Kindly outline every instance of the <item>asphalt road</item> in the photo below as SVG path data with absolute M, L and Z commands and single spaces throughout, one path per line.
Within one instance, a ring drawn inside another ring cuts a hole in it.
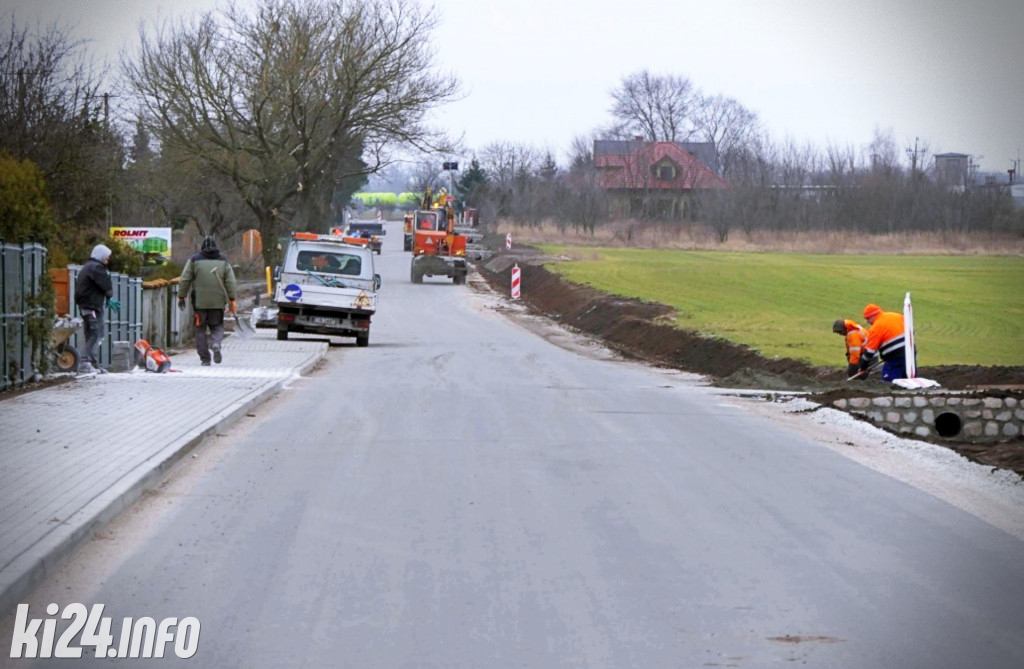
M 343 666 L 348 667 L 776 667 L 1024 667 L 1024 542 L 923 491 L 856 462 L 687 379 L 556 345 L 503 315 L 496 300 L 439 278 L 411 285 L 399 227 L 391 226 L 380 261 L 384 286 L 368 349 L 340 339 L 324 366 L 203 449 L 28 600 L 36 607 L 54 601 L 103 602 L 106 616 L 196 617 L 202 624 L 198 654 L 168 662 L 215 667 Z

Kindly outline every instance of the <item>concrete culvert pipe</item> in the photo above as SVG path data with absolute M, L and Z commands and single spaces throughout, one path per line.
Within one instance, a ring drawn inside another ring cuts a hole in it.
M 939 436 L 945 438 L 949 438 L 957 436 L 961 431 L 963 426 L 961 418 L 956 413 L 946 412 L 938 415 L 935 420 L 935 428 Z

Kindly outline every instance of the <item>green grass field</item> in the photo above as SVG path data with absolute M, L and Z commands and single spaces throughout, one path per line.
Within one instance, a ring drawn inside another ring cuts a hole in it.
M 845 346 L 841 337 L 830 332 L 833 320 L 848 317 L 866 326 L 861 311 L 871 301 L 885 309 L 902 312 L 904 295 L 910 291 L 914 309 L 919 366 L 953 365 L 1024 365 L 1024 258 L 982 256 L 813 255 L 772 253 L 736 253 L 543 246 L 545 253 L 581 256 L 583 260 L 549 264 L 549 269 L 572 281 L 587 284 L 613 294 L 666 304 L 677 309 L 677 325 L 751 346 L 769 357 L 790 357 L 822 366 L 844 365 Z

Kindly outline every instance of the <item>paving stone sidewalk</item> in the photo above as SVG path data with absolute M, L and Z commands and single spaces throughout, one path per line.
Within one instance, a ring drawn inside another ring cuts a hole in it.
M 305 374 L 327 355 L 328 343 L 312 341 L 276 341 L 273 330 L 260 330 L 248 341 L 232 335 L 223 342 L 224 363 L 202 368 L 194 351 L 184 351 L 171 357 L 173 372 L 160 374 L 137 370 L 128 373 L 81 376 L 70 382 L 33 391 L 0 401 L 0 616 L 14 610 L 17 602 L 97 530 L 136 500 L 147 489 L 158 482 L 168 467 L 205 437 L 230 424 L 254 406 L 266 400 L 297 375 Z

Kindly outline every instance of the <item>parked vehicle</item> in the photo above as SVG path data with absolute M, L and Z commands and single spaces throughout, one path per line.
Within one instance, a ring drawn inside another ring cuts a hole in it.
M 371 318 L 376 310 L 381 275 L 375 273 L 373 252 L 368 246 L 351 243 L 340 237 L 301 232 L 292 234 L 283 262 L 277 273 L 277 285 L 274 299 L 277 306 L 277 339 L 286 340 L 290 333 L 309 333 L 356 338 L 357 346 L 364 347 L 369 345 Z
M 350 221 L 347 226 L 345 236 L 365 239 L 369 240 L 369 246 L 373 252 L 380 254 L 382 250 L 382 238 L 386 233 L 382 221 Z

